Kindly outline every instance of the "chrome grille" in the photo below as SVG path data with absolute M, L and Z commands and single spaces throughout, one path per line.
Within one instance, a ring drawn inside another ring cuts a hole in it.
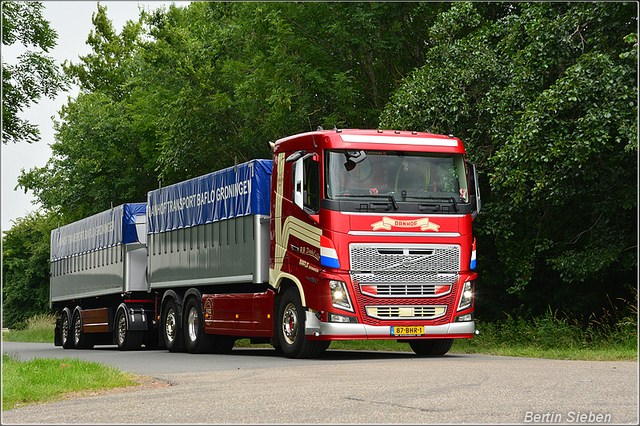
M 358 295 L 358 301 L 365 324 L 382 325 L 386 321 L 432 320 L 434 325 L 446 323 L 446 315 L 454 303 L 456 292 L 456 284 L 459 279 L 461 249 L 459 245 L 435 244 L 357 244 L 350 244 L 350 274 Z M 415 298 L 422 298 L 420 306 L 413 305 Z
M 352 271 L 351 274 L 353 279 L 359 283 L 364 284 L 374 284 L 378 283 L 385 284 L 389 283 L 416 284 L 421 283 L 437 285 L 449 285 L 457 281 L 459 273 L 441 273 L 426 271 L 394 271 L 390 272 L 384 271 L 369 272 L 365 273 Z
M 456 245 L 427 245 L 415 244 L 404 245 L 394 244 L 390 245 L 378 244 L 350 244 L 350 270 L 357 272 L 390 271 L 405 272 L 409 271 L 456 272 L 460 270 L 460 247 Z
M 440 297 L 449 293 L 451 288 L 451 282 L 448 285 L 444 285 L 445 289 L 440 288 L 440 291 L 436 294 L 437 287 L 444 287 L 431 284 L 378 284 L 366 285 L 366 287 L 361 286 L 361 293 L 376 297 L 433 297 L 435 296 Z
M 367 315 L 374 318 L 385 319 L 434 319 L 445 315 L 447 310 L 447 306 L 367 306 L 366 309 Z

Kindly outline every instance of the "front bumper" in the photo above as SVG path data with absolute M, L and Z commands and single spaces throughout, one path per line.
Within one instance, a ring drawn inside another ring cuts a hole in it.
M 394 338 L 400 338 L 391 334 L 391 326 L 376 326 L 364 324 L 321 322 L 314 313 L 307 311 L 306 314 L 305 331 L 305 335 L 310 336 L 314 336 L 323 340 L 333 337 L 341 339 Z M 431 326 L 425 326 L 425 332 L 424 336 L 442 337 L 447 338 L 466 337 L 470 337 L 476 333 L 475 321 L 467 321 Z

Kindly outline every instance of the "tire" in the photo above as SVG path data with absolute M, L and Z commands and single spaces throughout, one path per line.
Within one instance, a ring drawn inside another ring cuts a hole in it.
M 129 330 L 127 315 L 124 309 L 118 309 L 115 319 L 115 340 L 119 349 L 124 351 L 129 350 L 140 349 L 144 335 L 142 331 L 133 331 Z
M 71 323 L 72 327 L 71 332 L 71 337 L 73 341 L 73 346 L 77 349 L 89 349 L 94 346 L 93 341 L 93 336 L 89 336 L 83 332 L 82 317 L 81 319 L 80 309 L 76 309 L 73 315 L 73 319 Z
M 412 350 L 419 356 L 441 356 L 447 353 L 451 348 L 453 343 L 453 339 L 426 339 L 422 340 L 410 340 L 409 343 Z
M 278 307 L 278 323 L 277 332 L 281 350 L 284 355 L 289 358 L 313 358 L 318 356 L 328 348 L 330 341 L 311 341 L 307 339 L 304 333 L 305 327 L 305 313 L 297 289 L 291 288 L 285 291 Z
M 182 330 L 180 322 L 180 318 L 178 308 L 176 303 L 173 299 L 169 299 L 165 305 L 162 312 L 162 320 L 161 324 L 164 343 L 166 348 L 171 352 L 177 352 L 181 350 L 183 346 L 182 343 Z
M 197 298 L 191 296 L 186 303 L 183 318 L 183 325 L 185 345 L 189 353 L 209 353 L 213 352 L 216 341 L 215 336 L 205 333 L 204 328 L 204 318 L 202 304 Z
M 65 349 L 70 349 L 74 348 L 74 345 L 71 331 L 72 329 L 72 322 L 71 313 L 69 309 L 65 308 L 62 313 L 61 325 L 60 330 L 62 346 Z

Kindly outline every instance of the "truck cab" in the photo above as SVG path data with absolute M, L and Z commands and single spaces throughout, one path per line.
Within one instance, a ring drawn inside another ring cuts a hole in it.
M 287 302 L 278 311 L 277 332 L 284 351 L 300 351 L 301 345 L 320 352 L 330 340 L 365 339 L 395 339 L 408 342 L 417 354 L 436 355 L 448 352 L 453 338 L 470 338 L 476 333 L 474 320 L 475 246 L 471 224 L 481 207 L 475 168 L 465 160 L 463 143 L 457 138 L 426 133 L 374 130 L 332 130 L 306 133 L 279 140 L 275 144 L 272 182 L 270 267 L 269 282 Z

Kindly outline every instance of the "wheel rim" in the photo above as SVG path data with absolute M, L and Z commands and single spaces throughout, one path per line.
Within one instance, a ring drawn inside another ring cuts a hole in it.
M 67 344 L 69 337 L 69 320 L 67 315 L 65 314 L 63 319 L 62 326 L 62 340 L 63 344 Z
M 176 317 L 174 309 L 170 309 L 167 313 L 165 324 L 165 334 L 167 339 L 169 343 L 173 342 L 175 338 L 176 328 Z
M 290 303 L 285 307 L 282 322 L 282 327 L 283 335 L 287 344 L 292 344 L 295 342 L 297 335 L 299 326 L 299 322 L 298 315 L 295 305 L 292 303 Z
M 198 312 L 196 307 L 192 307 L 189 312 L 187 321 L 187 333 L 188 337 L 191 342 L 195 342 L 198 338 L 199 318 Z
M 126 333 L 127 329 L 126 325 L 126 321 L 125 314 L 121 313 L 118 318 L 118 325 L 117 323 L 118 331 L 118 340 L 120 344 L 120 345 L 124 344 L 126 337 Z
M 74 341 L 77 345 L 79 343 L 82 330 L 82 326 L 80 317 L 78 316 L 77 316 L 74 323 Z

